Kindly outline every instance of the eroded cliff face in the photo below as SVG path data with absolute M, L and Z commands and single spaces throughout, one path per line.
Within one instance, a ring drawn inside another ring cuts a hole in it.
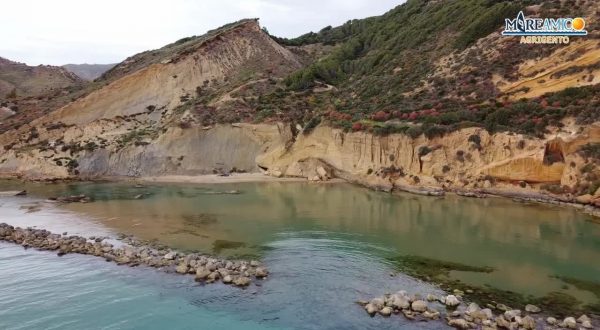
M 348 133 L 323 125 L 316 128 L 310 134 L 296 133 L 289 124 L 232 124 L 207 128 L 197 127 L 186 128 L 172 127 L 164 131 L 150 133 L 137 143 L 84 150 L 76 158 L 58 157 L 55 149 L 10 150 L 0 157 L 0 174 L 22 176 L 28 178 L 66 178 L 135 177 L 208 174 L 218 170 L 229 171 L 233 169 L 248 172 L 264 172 L 276 176 L 300 177 L 315 181 L 337 177 L 387 191 L 400 187 L 427 187 L 451 189 L 504 188 L 535 191 L 543 184 L 574 186 L 580 178 L 584 160 L 578 151 L 580 146 L 590 143 L 600 143 L 600 125 L 592 125 L 585 128 L 569 125 L 543 139 L 536 139 L 510 133 L 490 134 L 483 129 L 469 128 L 454 132 L 441 138 L 429 139 L 423 136 L 414 139 L 406 135 L 398 134 L 382 137 L 363 132 Z M 88 126 L 84 129 L 74 126 L 67 128 L 62 137 L 67 145 L 73 141 L 85 141 L 105 130 L 106 126 Z M 66 161 L 75 161 L 77 166 L 65 166 Z
M 347 133 L 327 127 L 319 127 L 310 135 L 299 135 L 291 147 L 280 146 L 258 156 L 257 161 L 262 167 L 283 175 L 305 177 L 311 179 L 321 176 L 317 170 L 320 165 L 327 170 L 329 176 L 339 176 L 359 182 L 371 183 L 392 189 L 393 185 L 476 188 L 504 183 L 510 185 L 523 182 L 530 186 L 542 184 L 560 184 L 570 186 L 576 183 L 578 170 L 583 164 L 581 156 L 577 153 L 578 147 L 584 144 L 600 142 L 600 125 L 592 125 L 580 132 L 578 128 L 566 129 L 545 139 L 535 139 L 516 134 L 502 133 L 491 135 L 485 130 L 477 128 L 463 129 L 440 138 L 428 139 L 423 136 L 414 139 L 404 135 L 394 135 L 379 137 L 366 133 Z M 561 157 L 549 157 L 549 149 Z
M 282 126 L 272 125 L 225 125 L 208 128 L 199 127 L 184 129 L 177 127 L 172 127 L 160 133 L 155 132 L 143 133 L 143 139 L 123 146 L 119 144 L 103 147 L 88 148 L 81 150 L 74 157 L 70 149 L 54 148 L 55 140 L 51 140 L 47 148 L 13 149 L 0 156 L 0 176 L 19 176 L 32 179 L 67 178 L 134 177 L 172 175 L 194 175 L 209 174 L 216 170 L 236 170 L 250 172 L 259 172 L 255 158 L 274 145 L 280 145 L 285 135 L 281 133 Z M 107 127 L 88 125 L 83 129 L 73 126 L 54 138 L 63 139 L 63 146 L 69 146 L 80 141 L 88 141 L 95 137 L 111 137 L 101 133 Z
M 274 88 L 270 80 L 280 79 L 301 66 L 298 57 L 271 39 L 260 27 L 256 20 L 244 20 L 202 36 L 168 45 L 156 51 L 139 54 L 120 64 L 90 93 L 47 115 L 0 135 L 0 173 L 34 178 L 163 175 L 173 173 L 191 175 L 212 173 L 213 169 L 223 168 L 250 171 L 258 171 L 254 158 L 265 144 L 261 136 L 279 128 L 275 125 L 254 125 L 250 131 L 246 126 L 218 126 L 204 123 L 203 116 L 213 114 L 214 110 L 195 101 L 197 97 L 211 99 L 239 89 L 260 85 L 264 88 Z M 228 114 L 236 118 L 236 113 L 245 111 L 244 100 L 233 100 Z

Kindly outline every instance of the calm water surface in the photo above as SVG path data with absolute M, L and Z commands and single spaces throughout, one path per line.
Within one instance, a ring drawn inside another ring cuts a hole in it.
M 403 275 L 389 277 L 394 269 L 388 258 L 403 255 L 411 255 L 471 265 L 494 267 L 493 273 L 452 272 L 451 276 L 473 285 L 486 285 L 537 296 L 556 291 L 567 293 L 585 302 L 596 302 L 598 297 L 563 282 L 555 277 L 567 277 L 594 282 L 600 278 L 600 225 L 592 218 L 570 209 L 520 204 L 504 199 L 468 199 L 451 196 L 439 198 L 379 193 L 345 184 L 317 185 L 305 183 L 251 183 L 208 185 L 162 184 L 140 188 L 124 183 L 30 184 L 0 181 L 0 190 L 26 188 L 31 194 L 24 198 L 0 198 L 0 221 L 16 225 L 38 226 L 58 232 L 67 231 L 72 234 L 99 235 L 133 234 L 142 239 L 155 239 L 178 249 L 202 251 L 227 256 L 253 256 L 262 258 L 273 274 L 262 286 L 241 290 L 220 285 L 201 287 L 191 279 L 148 270 L 119 267 L 94 258 L 73 255 L 59 258 L 54 254 L 28 250 L 0 243 L 0 281 L 6 289 L 0 290 L 0 328 L 18 329 L 147 328 L 195 328 L 209 326 L 219 329 L 288 328 L 294 329 L 347 328 L 433 328 L 441 325 L 407 322 L 402 318 L 369 318 L 354 301 L 402 289 L 421 294 L 440 293 L 435 287 Z M 44 202 L 46 197 L 81 193 L 94 197 L 95 203 L 60 205 Z M 218 194 L 237 189 L 241 194 Z M 134 199 L 143 193 L 144 199 Z

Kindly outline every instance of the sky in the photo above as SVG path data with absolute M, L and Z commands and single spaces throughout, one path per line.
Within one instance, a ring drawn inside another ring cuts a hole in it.
M 401 0 L 196 0 L 19 0 L 3 1 L 0 22 L 0 57 L 33 65 L 45 64 L 60 65 L 71 63 L 117 63 L 132 55 L 146 50 L 159 48 L 184 37 L 203 34 L 207 31 L 243 18 L 260 18 L 261 25 L 267 27 L 271 34 L 283 37 L 295 37 L 310 31 L 317 31 L 328 25 L 337 26 L 350 19 L 381 15 L 404 1 Z

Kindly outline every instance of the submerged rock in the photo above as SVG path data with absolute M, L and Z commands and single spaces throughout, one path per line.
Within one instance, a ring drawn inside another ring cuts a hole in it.
M 426 298 L 429 302 L 439 301 L 439 297 L 435 295 L 431 294 L 428 294 Z
M 76 203 L 78 202 L 83 203 L 87 203 L 92 202 L 92 198 L 82 194 L 83 195 L 62 196 L 56 197 L 52 197 L 48 198 L 48 200 L 63 203 Z
M 529 304 L 525 306 L 525 311 L 529 313 L 540 313 L 541 311 L 542 310 L 538 307 L 534 305 Z

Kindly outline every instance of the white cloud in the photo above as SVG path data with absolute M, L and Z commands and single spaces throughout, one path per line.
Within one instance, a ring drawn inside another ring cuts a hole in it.
M 340 25 L 349 19 L 380 15 L 404 1 L 402 0 L 309 0 L 302 1 L 284 0 L 205 0 L 201 1 L 187 0 L 115 0 L 93 1 L 71 0 L 20 0 L 3 2 L 0 23 L 0 56 L 32 65 L 43 64 L 61 65 L 67 63 L 103 63 L 118 62 L 131 55 L 145 50 L 157 48 L 186 36 L 199 35 L 224 24 L 244 18 L 260 17 L 262 25 L 267 27 L 273 35 L 292 37 L 330 25 Z

